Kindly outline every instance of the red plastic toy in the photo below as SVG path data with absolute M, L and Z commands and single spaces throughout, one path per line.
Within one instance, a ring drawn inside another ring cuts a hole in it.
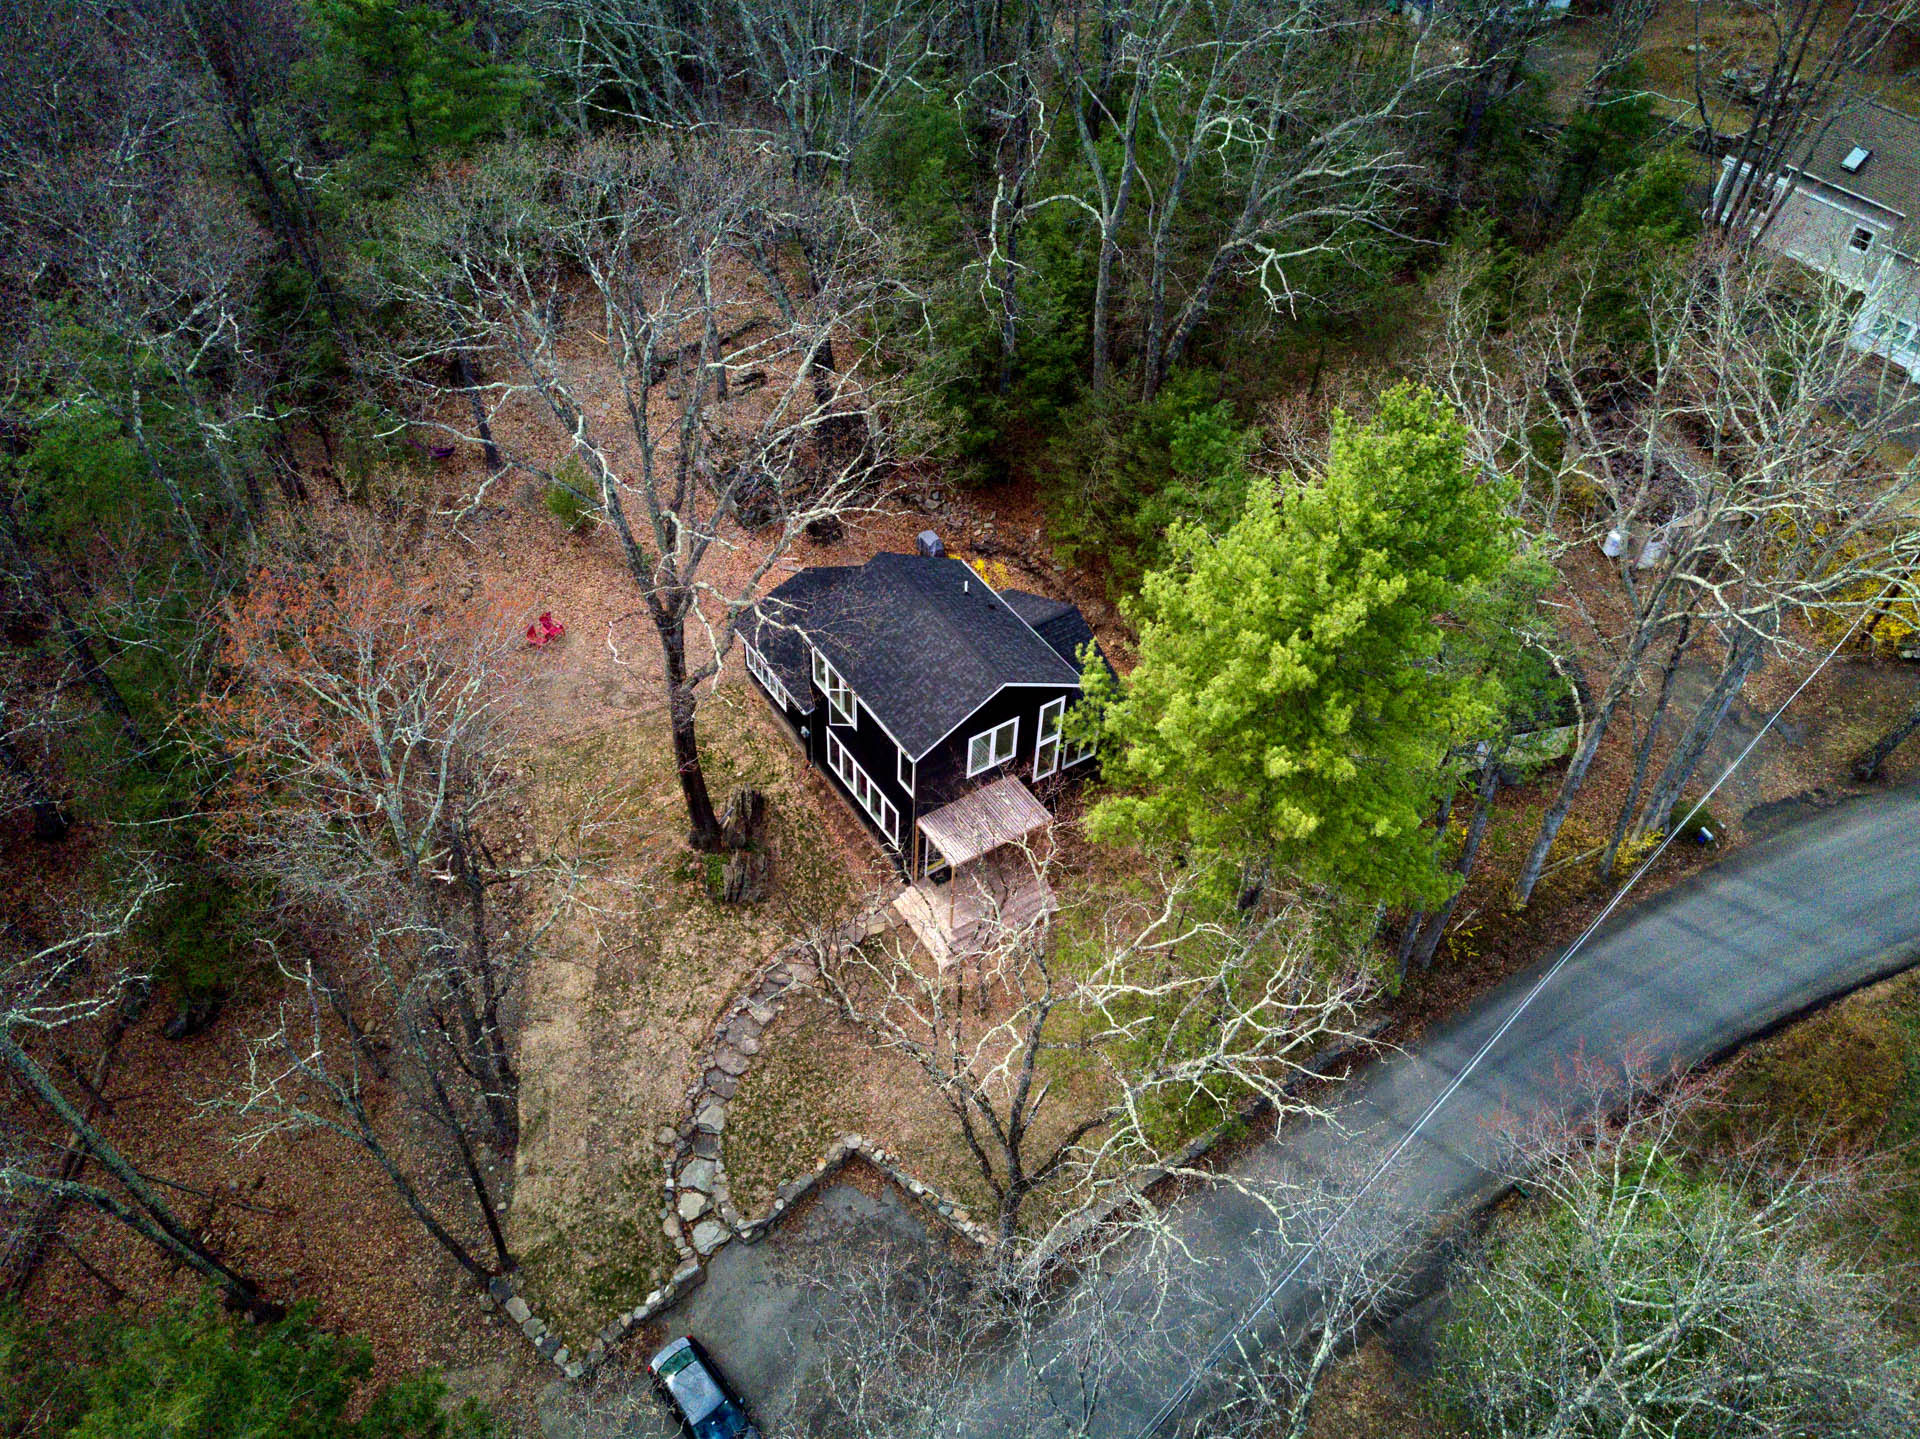
M 530 645 L 537 647 L 543 646 L 565 633 L 565 625 L 553 619 L 550 612 L 543 612 L 536 621 L 527 628 L 527 638 Z

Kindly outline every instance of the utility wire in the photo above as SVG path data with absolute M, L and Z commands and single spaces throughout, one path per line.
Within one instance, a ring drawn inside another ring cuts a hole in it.
M 1548 967 L 1496 1029 L 1428 1105 L 1419 1118 L 1372 1171 L 1293 1264 L 1230 1330 L 1212 1346 L 1173 1394 L 1135 1435 L 1135 1439 L 1151 1439 L 1192 1395 L 1229 1349 L 1239 1347 L 1242 1336 L 1259 1320 L 1353 1212 L 1360 1200 L 1394 1165 L 1527 1010 L 1673 843 L 1677 835 L 1670 831 L 1633 872 L 1576 940 Z M 1695 805 L 1702 808 L 1744 762 L 1777 720 L 1852 638 L 1864 617 L 1893 591 L 1896 584 L 1889 584 L 1872 605 L 1864 606 L 1844 634 L 1768 718 Z

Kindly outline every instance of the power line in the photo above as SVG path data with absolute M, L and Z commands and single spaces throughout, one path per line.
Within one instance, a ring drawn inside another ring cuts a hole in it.
M 1451 1081 L 1446 1084 L 1397 1143 L 1364 1180 L 1289 1269 L 1266 1290 L 1254 1306 L 1210 1348 L 1168 1400 L 1135 1435 L 1135 1439 L 1151 1439 L 1188 1399 L 1230 1348 L 1238 1347 L 1242 1336 L 1270 1309 L 1277 1298 L 1348 1218 L 1365 1195 L 1386 1174 L 1545 989 L 1594 934 L 1677 837 L 1670 831 L 1629 877 L 1572 944 L 1557 957 Z M 1845 633 L 1766 720 L 1698 801 L 1695 809 L 1702 808 L 1738 769 L 1778 719 L 1848 643 L 1867 614 L 1896 588 L 1891 583 L 1873 603 L 1863 607 Z

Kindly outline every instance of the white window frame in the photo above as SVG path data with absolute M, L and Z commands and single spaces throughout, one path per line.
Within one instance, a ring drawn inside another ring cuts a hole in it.
M 1888 311 L 1881 311 L 1867 332 L 1869 345 L 1884 347 L 1894 357 L 1901 360 L 1920 352 L 1920 319 L 1907 319 Z
M 896 847 L 899 841 L 899 822 L 897 809 L 838 738 L 828 729 L 826 737 L 826 748 L 830 767 L 846 786 L 863 809 Z
M 972 777 L 1010 761 L 1017 754 L 1019 717 L 1015 718 L 969 737 L 967 744 L 967 778 Z M 976 764 L 974 758 L 974 746 L 983 739 L 988 741 L 988 759 L 984 762 Z M 1006 735 L 1003 749 L 1000 737 Z
M 903 748 L 898 748 L 897 753 L 897 767 L 896 776 L 900 785 L 910 797 L 916 797 L 917 762 L 909 757 Z
M 1871 227 L 1856 225 L 1853 229 L 1848 241 L 1848 246 L 1851 251 L 1861 254 L 1871 253 L 1877 234 Z
M 1036 782 L 1051 776 L 1059 771 L 1064 749 L 1064 739 L 1061 733 L 1066 702 L 1066 696 L 1059 696 L 1042 704 L 1038 713 L 1034 758 L 1033 777 Z
M 803 708 L 795 701 L 760 653 L 753 645 L 743 639 L 742 643 L 746 667 L 750 673 L 782 708 L 799 711 Z
M 818 647 L 811 646 L 813 680 L 826 697 L 830 713 L 830 722 L 853 726 L 856 722 L 857 694 L 826 658 Z

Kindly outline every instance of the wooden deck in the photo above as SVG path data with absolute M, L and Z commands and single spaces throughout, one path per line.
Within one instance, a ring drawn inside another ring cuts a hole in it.
M 946 885 L 936 885 L 924 879 L 906 888 L 893 902 L 896 910 L 942 969 L 968 955 L 985 952 L 1011 935 L 1036 926 L 1058 909 L 1056 898 L 1025 852 L 994 852 L 961 869 Z

